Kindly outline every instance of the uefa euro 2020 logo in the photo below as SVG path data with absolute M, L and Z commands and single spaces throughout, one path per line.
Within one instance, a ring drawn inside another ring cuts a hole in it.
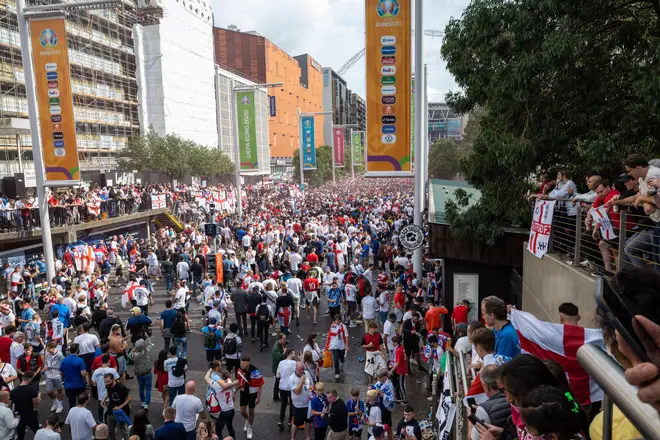
M 389 17 L 396 17 L 400 10 L 400 5 L 398 0 L 379 0 L 377 7 L 378 16 L 382 18 Z
M 244 105 L 249 105 L 251 102 L 249 97 L 248 96 L 244 96 L 242 99 L 241 103 Z
M 51 29 L 46 28 L 42 31 L 40 35 L 40 41 L 41 45 L 45 48 L 50 48 L 56 46 L 58 42 L 58 37 L 56 33 Z

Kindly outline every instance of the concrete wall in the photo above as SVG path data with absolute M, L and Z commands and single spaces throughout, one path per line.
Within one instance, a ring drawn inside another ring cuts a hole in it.
M 574 267 L 559 259 L 555 255 L 547 254 L 540 260 L 525 249 L 523 253 L 523 310 L 533 314 L 541 320 L 559 322 L 558 307 L 562 302 L 572 302 L 578 306 L 582 317 L 581 324 L 585 327 L 595 327 L 594 319 L 596 307 L 594 296 L 595 282 L 595 277 L 579 268 Z

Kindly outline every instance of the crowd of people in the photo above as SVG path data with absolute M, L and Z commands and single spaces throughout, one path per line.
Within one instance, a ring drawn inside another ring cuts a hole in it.
M 27 427 L 41 440 L 56 440 L 64 424 L 74 440 L 104 439 L 209 440 L 220 438 L 253 438 L 255 413 L 264 398 L 265 378 L 274 377 L 272 400 L 280 403 L 278 430 L 289 430 L 292 440 L 302 431 L 306 439 L 422 440 L 432 428 L 418 420 L 406 390 L 416 381 L 443 389 L 447 361 L 460 350 L 478 374 L 472 386 L 480 389 L 465 401 L 471 412 L 472 439 L 564 439 L 598 438 L 598 399 L 566 378 L 565 365 L 527 354 L 532 343 L 543 344 L 544 332 L 526 333 L 520 322 L 530 319 L 495 295 L 484 298 L 478 305 L 466 300 L 454 306 L 443 301 L 441 262 L 425 258 L 422 277 L 413 272 L 411 254 L 398 243 L 398 231 L 413 220 L 412 180 L 408 179 L 358 179 L 306 190 L 304 196 L 292 185 L 247 187 L 242 219 L 223 211 L 204 210 L 200 223 L 186 224 L 180 233 L 168 227 L 157 230 L 149 240 L 113 236 L 95 247 L 95 270 L 79 270 L 73 248 L 56 262 L 57 276 L 47 284 L 43 258 L 32 269 L 6 267 L 3 277 L 8 298 L 0 304 L 0 437 L 24 439 Z M 619 272 L 609 285 L 609 294 L 621 296 L 642 326 L 658 340 L 658 278 L 654 273 L 635 268 Z M 628 372 L 628 380 L 640 387 L 640 399 L 658 407 L 657 346 L 650 359 L 655 363 L 640 363 L 626 343 L 614 334 L 611 316 L 603 311 L 603 338 Z M 201 384 L 187 378 L 189 334 L 199 328 L 209 367 Z M 342 393 L 346 355 L 357 347 L 358 362 L 363 363 L 364 384 Z M 122 286 L 121 303 L 132 315 L 125 323 L 110 306 L 114 285 Z M 570 303 L 559 309 L 561 325 L 579 327 L 579 311 Z M 305 318 L 314 328 L 301 349 L 290 334 Z M 222 269 L 210 274 L 209 255 L 216 244 L 222 248 Z M 151 413 L 153 389 L 160 393 L 165 407 L 162 413 Z M 166 295 L 165 310 L 156 316 L 150 308 L 159 295 Z M 254 361 L 263 350 L 271 351 L 271 369 Z M 50 403 L 51 413 L 40 428 L 38 406 Z M 206 237 L 202 223 L 217 223 L 218 238 Z M 634 434 L 634 427 L 619 414 L 619 431 Z M 139 404 L 134 402 L 126 383 L 137 381 Z M 321 380 L 321 368 L 334 372 L 334 382 Z M 191 312 L 191 303 L 204 308 L 202 319 Z M 357 346 L 349 341 L 359 327 L 362 335 Z M 162 336 L 165 347 L 157 353 L 154 341 Z M 150 422 L 161 417 L 165 424 L 155 430 Z M 241 420 L 235 424 L 236 396 Z M 235 425 L 243 424 L 244 434 L 237 434 Z M 164 290 L 153 289 L 162 279 Z M 655 346 L 645 340 L 646 351 Z

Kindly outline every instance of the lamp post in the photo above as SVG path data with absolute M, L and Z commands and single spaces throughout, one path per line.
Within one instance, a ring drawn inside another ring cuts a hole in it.
M 333 132 L 332 149 L 332 170 L 333 184 L 336 183 L 335 172 L 335 149 L 334 140 L 335 142 L 334 129 L 339 128 L 343 129 L 347 128 L 351 128 L 351 139 L 350 141 L 352 146 L 352 129 L 359 126 L 356 124 L 350 124 L 336 125 L 332 124 L 331 129 L 332 134 Z M 354 177 L 354 171 L 353 173 L 353 179 Z
M 414 186 L 415 190 L 414 205 L 414 224 L 422 229 L 423 224 L 422 213 L 424 209 L 424 174 L 423 170 L 425 161 L 423 148 L 424 144 L 423 138 L 424 134 L 423 103 L 423 92 L 425 89 L 425 77 L 423 73 L 424 68 L 423 61 L 423 32 L 421 32 L 423 24 L 423 0 L 415 0 L 415 37 L 414 41 L 415 53 L 414 63 L 415 73 L 415 86 L 416 92 L 414 96 L 415 106 L 415 151 Z M 413 268 L 419 279 L 423 279 L 422 268 L 422 246 L 413 251 Z
M 76 3 L 61 3 L 46 5 L 26 6 L 25 0 L 16 0 L 18 26 L 25 80 L 26 94 L 36 178 L 36 184 L 43 248 L 46 265 L 47 281 L 50 282 L 55 276 L 55 257 L 53 249 L 47 199 L 46 195 L 47 191 L 43 157 L 38 118 L 35 84 L 28 30 L 30 19 L 58 15 L 62 16 L 67 12 L 78 10 L 89 10 L 111 8 L 121 5 L 121 0 L 106 0 L 84 1 Z
M 300 108 L 298 108 L 298 115 L 299 137 L 299 156 L 300 174 L 300 178 L 301 188 L 304 183 L 304 174 L 303 145 L 303 139 L 302 118 L 311 116 L 314 117 L 317 115 L 331 115 L 334 113 L 332 111 L 320 112 L 301 112 Z M 333 158 L 333 176 L 334 174 L 334 154 L 332 154 Z
M 240 170 L 241 172 L 240 158 L 240 154 L 238 119 L 239 121 L 238 110 L 236 99 L 238 92 L 247 91 L 253 91 L 259 89 L 280 87 L 284 84 L 282 82 L 274 83 L 270 83 L 236 86 L 236 80 L 232 80 L 232 95 L 231 104 L 233 120 L 234 140 L 235 183 L 236 187 L 236 191 L 237 213 L 239 221 L 242 220 L 242 215 L 243 211 L 242 206 L 242 188 Z

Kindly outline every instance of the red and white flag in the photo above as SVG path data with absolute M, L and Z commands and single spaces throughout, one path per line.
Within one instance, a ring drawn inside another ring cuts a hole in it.
M 99 200 L 95 202 L 93 201 L 86 203 L 89 214 L 98 217 L 100 214 L 100 209 L 101 209 Z
M 121 306 L 125 308 L 133 304 L 130 302 L 134 299 L 135 293 L 134 295 L 135 290 L 141 286 L 135 281 L 130 281 L 123 292 L 121 300 L 122 304 Z
M 608 215 L 608 208 L 601 206 L 602 207 L 594 208 L 590 209 L 589 212 L 594 220 L 598 224 L 602 238 L 606 240 L 611 240 L 617 237 L 615 232 L 611 221 Z
M 578 401 L 582 405 L 586 405 L 603 400 L 603 391 L 578 362 L 576 358 L 578 349 L 585 344 L 597 345 L 605 349 L 602 333 L 601 329 L 593 329 L 570 325 L 541 321 L 529 313 L 511 309 L 511 322 L 518 332 L 522 351 L 533 355 L 542 360 L 548 359 L 555 361 L 561 365 L 565 371 L 572 391 Z

